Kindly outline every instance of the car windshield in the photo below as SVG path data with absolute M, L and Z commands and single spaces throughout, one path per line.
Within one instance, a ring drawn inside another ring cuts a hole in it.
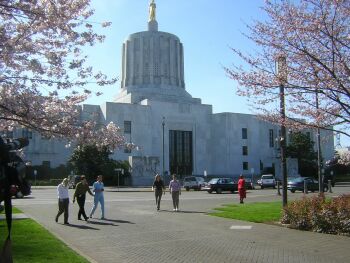
M 263 178 L 261 179 L 274 179 L 272 175 L 265 175 L 261 177 Z
M 218 180 L 216 177 L 215 179 L 211 179 L 209 182 L 209 184 L 215 184 L 219 181 Z
M 204 179 L 200 177 L 197 177 L 197 181 L 202 182 L 204 182 Z
M 197 180 L 193 177 L 187 177 L 189 178 L 184 178 L 184 181 L 195 181 Z
M 306 179 L 304 178 L 300 177 L 298 178 L 294 178 L 289 181 L 296 182 L 302 182 Z

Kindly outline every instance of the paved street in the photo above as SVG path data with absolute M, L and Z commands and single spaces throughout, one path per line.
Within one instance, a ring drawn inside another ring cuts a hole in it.
M 205 214 L 211 209 L 226 203 L 238 202 L 237 194 L 209 194 L 205 192 L 183 191 L 180 197 L 180 206 L 181 212 L 173 212 L 169 192 L 164 195 L 160 212 L 156 211 L 152 192 L 147 192 L 142 189 L 120 189 L 108 188 L 105 193 L 106 220 L 99 220 L 100 212 L 99 207 L 95 214 L 95 218 L 88 222 L 77 220 L 78 204 L 70 204 L 70 226 L 63 225 L 63 214 L 58 224 L 53 221 L 57 210 L 56 189 L 51 187 L 33 189 L 32 197 L 14 200 L 14 204 L 61 239 L 70 246 L 93 262 L 105 263 L 114 262 L 289 262 L 348 262 L 350 255 L 350 237 L 337 236 L 293 230 L 274 225 L 259 224 L 213 217 Z M 265 189 L 249 191 L 247 202 L 268 201 L 282 199 L 276 195 L 276 190 Z M 334 187 L 333 196 L 343 193 L 350 193 L 350 186 Z M 91 207 L 92 197 L 88 195 L 86 206 L 88 212 Z M 299 193 L 292 194 L 288 193 L 290 198 L 299 198 L 303 195 Z

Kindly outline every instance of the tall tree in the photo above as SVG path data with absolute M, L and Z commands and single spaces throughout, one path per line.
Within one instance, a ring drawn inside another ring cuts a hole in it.
M 298 162 L 298 171 L 301 176 L 316 176 L 317 172 L 317 153 L 314 149 L 314 143 L 307 135 L 300 132 L 294 132 L 290 134 L 290 139 L 289 144 L 286 149 L 286 155 L 292 158 L 296 158 Z
M 242 96 L 247 96 L 254 104 L 257 111 L 266 119 L 281 124 L 278 107 L 279 93 L 277 88 L 279 84 L 275 69 L 275 60 L 281 55 L 286 56 L 288 65 L 287 69 L 288 77 L 285 87 L 287 103 L 287 122 L 288 126 L 305 127 L 316 127 L 328 129 L 332 126 L 341 133 L 350 136 L 349 130 L 350 122 L 350 9 L 350 0 L 300 0 L 296 1 L 282 0 L 273 1 L 265 0 L 265 6 L 261 8 L 267 14 L 267 19 L 260 21 L 255 21 L 252 25 L 248 25 L 249 32 L 246 36 L 257 45 L 257 50 L 253 53 L 246 53 L 233 48 L 234 53 L 240 57 L 244 63 L 226 69 L 227 74 L 239 84 L 237 93 Z M 317 95 L 319 104 L 315 103 Z
M 0 0 L 0 130 L 9 130 L 17 126 L 23 126 L 35 130 L 48 137 L 59 136 L 77 140 L 89 139 L 90 143 L 94 142 L 106 144 L 105 140 L 97 142 L 105 132 L 109 133 L 106 138 L 111 139 L 111 130 L 116 131 L 117 127 L 112 123 L 104 127 L 98 126 L 91 115 L 91 121 L 82 122 L 80 118 L 80 110 L 79 105 L 93 94 L 88 88 L 89 85 L 101 86 L 115 83 L 116 79 L 110 79 L 100 72 L 96 72 L 88 63 L 87 56 L 83 53 L 82 48 L 87 45 L 92 46 L 104 40 L 104 36 L 93 32 L 97 26 L 107 27 L 110 23 L 91 23 L 88 19 L 94 14 L 89 6 L 90 0 Z M 115 133 L 112 142 L 107 143 L 112 146 L 124 143 L 119 133 Z M 95 137 L 95 131 L 100 135 Z M 94 95 L 101 95 L 100 91 Z

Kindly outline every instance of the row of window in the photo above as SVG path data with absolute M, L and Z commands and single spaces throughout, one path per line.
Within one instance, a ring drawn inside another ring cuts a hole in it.
M 16 137 L 18 136 L 19 137 L 30 139 L 34 138 L 33 137 L 33 133 L 30 129 L 24 128 L 22 130 L 21 136 L 18 135 L 18 133 L 15 134 L 17 134 Z M 1 131 L 0 136 L 3 137 L 10 139 L 13 139 L 14 137 L 14 132 L 12 131 Z

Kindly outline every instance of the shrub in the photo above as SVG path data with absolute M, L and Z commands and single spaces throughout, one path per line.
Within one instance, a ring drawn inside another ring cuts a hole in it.
M 291 202 L 284 210 L 281 223 L 288 224 L 293 228 L 304 230 L 309 230 L 317 232 L 333 234 L 350 234 L 350 195 L 345 195 L 329 200 L 325 199 L 324 195 L 321 195 L 308 198 L 304 197 L 303 199 Z

